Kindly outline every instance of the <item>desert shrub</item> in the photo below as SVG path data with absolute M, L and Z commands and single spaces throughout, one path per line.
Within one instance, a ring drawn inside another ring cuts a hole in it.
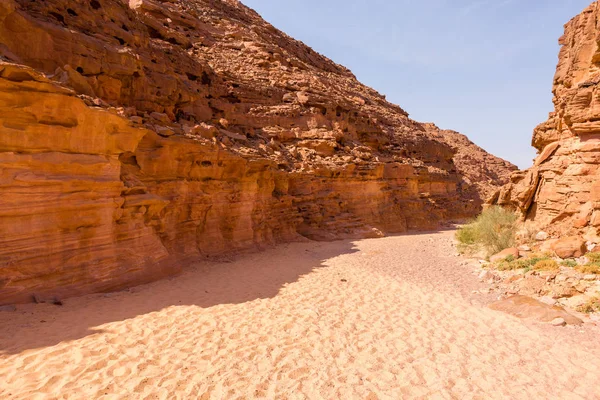
M 514 260 L 512 261 L 504 260 L 495 265 L 496 269 L 503 271 L 521 269 L 530 267 L 530 265 L 523 260 Z
M 600 298 L 596 297 L 589 300 L 585 303 L 577 307 L 577 311 L 585 313 L 589 313 L 600 312 Z
M 578 265 L 576 261 L 572 259 L 567 259 L 561 261 L 560 265 L 565 267 L 574 268 Z
M 456 238 L 460 244 L 469 246 L 476 244 L 477 239 L 476 232 L 473 226 L 473 224 L 469 224 L 462 227 L 456 232 Z
M 579 272 L 586 274 L 600 274 L 600 264 L 596 263 L 587 263 L 589 264 L 577 266 L 576 269 Z
M 517 228 L 517 216 L 513 213 L 500 207 L 496 206 L 485 210 L 471 223 L 462 227 L 457 231 L 456 238 L 459 241 L 461 250 L 465 251 L 469 249 L 478 248 L 482 248 L 486 250 L 489 255 L 499 252 L 514 245 Z
M 502 261 L 495 265 L 496 269 L 502 271 L 522 269 L 530 270 L 531 269 L 539 269 L 535 266 L 539 264 L 542 268 L 545 264 L 550 265 L 549 262 L 555 262 L 549 254 L 541 254 L 535 253 L 526 258 L 516 259 L 509 260 L 510 257 Z M 558 270 L 558 264 L 556 268 Z
M 533 269 L 540 271 L 555 271 L 559 270 L 559 265 L 555 260 L 551 259 L 544 259 L 546 260 L 541 260 L 537 262 L 533 265 Z
M 588 263 L 584 265 L 580 265 L 575 267 L 576 271 L 586 274 L 600 274 L 600 253 L 589 253 L 585 256 L 588 260 Z

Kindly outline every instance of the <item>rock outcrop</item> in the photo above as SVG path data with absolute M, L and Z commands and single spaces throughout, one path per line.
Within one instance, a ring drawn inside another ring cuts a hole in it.
M 495 193 L 498 189 L 498 182 L 508 181 L 508 171 L 516 172 L 517 168 L 512 164 L 487 152 L 475 144 L 466 136 L 451 130 L 442 130 L 432 123 L 423 123 L 428 135 L 432 138 L 446 144 L 453 149 L 454 153 L 453 159 L 457 173 L 461 176 L 463 192 L 463 197 L 468 197 L 473 201 L 479 203 L 480 199 L 487 199 Z
M 588 241 L 599 243 L 598 229 L 600 225 L 600 44 L 600 2 L 595 2 L 565 25 L 565 33 L 559 40 L 561 47 L 558 66 L 553 85 L 555 110 L 549 115 L 549 119 L 534 130 L 532 144 L 539 152 L 532 169 L 513 174 L 510 183 L 490 199 L 489 203 L 512 207 L 520 211 L 524 219 L 553 236 L 583 235 Z
M 435 228 L 440 221 L 474 215 L 491 189 L 506 182 L 514 166 L 489 155 L 458 134 L 415 122 L 399 107 L 386 101 L 385 97 L 358 82 L 352 73 L 274 28 L 253 11 L 234 0 L 45 0 L 2 0 L 0 10 L 0 303 L 30 301 L 33 294 L 59 296 L 113 290 L 175 273 L 190 260 L 293 240 L 301 236 L 321 240 L 349 237 L 376 237 L 389 232 Z

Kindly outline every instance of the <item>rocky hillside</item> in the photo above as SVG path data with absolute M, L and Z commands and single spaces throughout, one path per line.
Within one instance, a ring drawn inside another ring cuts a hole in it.
M 516 172 L 517 167 L 507 161 L 490 154 L 475 144 L 464 135 L 452 130 L 442 130 L 432 123 L 424 123 L 423 125 L 430 137 L 448 145 L 453 150 L 454 154 L 453 161 L 456 167 L 458 173 L 462 178 L 463 197 L 470 197 L 470 199 L 478 204 L 481 199 L 487 199 L 494 193 L 498 191 L 498 182 L 503 182 L 508 181 L 510 171 Z
M 549 114 L 549 119 L 535 129 L 532 142 L 539 152 L 532 169 L 513 174 L 512 182 L 495 195 L 489 202 L 513 207 L 519 210 L 526 220 L 555 237 L 567 235 L 583 235 L 589 241 L 599 244 L 598 230 L 600 224 L 600 118 L 600 49 L 598 40 L 600 33 L 600 2 L 595 2 L 565 25 L 565 33 L 559 40 L 561 47 L 558 66 L 553 85 L 555 110 Z
M 375 237 L 408 229 L 434 229 L 440 221 L 475 215 L 489 191 L 506 181 L 514 166 L 489 155 L 459 134 L 412 121 L 407 113 L 355 79 L 352 73 L 274 28 L 253 11 L 235 0 L 45 0 L 3 0 L 0 6 L 0 303 L 31 300 L 32 294 L 65 296 L 96 291 L 108 291 L 175 273 L 190 260 L 306 237 L 321 240 L 349 237 Z

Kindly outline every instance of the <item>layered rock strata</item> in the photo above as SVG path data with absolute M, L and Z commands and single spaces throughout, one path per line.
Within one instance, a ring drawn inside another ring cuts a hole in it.
M 151 0 L 49 0 L 45 1 L 3 0 L 0 6 L 0 303 L 30 301 L 32 294 L 66 296 L 121 288 L 175 273 L 190 260 L 304 238 L 322 240 L 350 237 L 376 237 L 386 233 L 435 228 L 440 221 L 476 214 L 489 190 L 506 181 L 514 166 L 488 155 L 458 134 L 409 120 L 407 113 L 355 79 L 351 72 L 280 32 L 236 0 L 155 1 Z M 473 169 L 464 162 L 466 153 L 485 158 L 488 167 Z
M 519 210 L 525 220 L 530 221 L 539 229 L 543 229 L 552 236 L 584 235 L 590 241 L 599 243 L 598 230 L 600 222 L 600 23 L 600 2 L 595 2 L 565 25 L 565 33 L 559 40 L 561 47 L 558 66 L 553 84 L 555 110 L 549 114 L 549 120 L 536 127 L 531 144 L 539 151 L 533 167 L 528 170 L 513 174 L 510 183 L 492 197 L 489 202 L 511 207 Z

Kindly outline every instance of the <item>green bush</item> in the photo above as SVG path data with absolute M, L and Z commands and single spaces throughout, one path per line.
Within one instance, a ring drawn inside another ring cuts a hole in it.
M 471 223 L 470 225 L 466 225 L 460 228 L 456 233 L 456 237 L 459 242 L 464 245 L 472 245 L 476 244 L 477 236 L 474 228 Z
M 456 234 L 456 238 L 459 242 L 462 250 L 466 250 L 476 248 L 484 248 L 490 256 L 514 245 L 517 228 L 517 217 L 514 213 L 497 206 L 493 206 L 485 210 L 479 215 L 475 221 L 460 228 Z

